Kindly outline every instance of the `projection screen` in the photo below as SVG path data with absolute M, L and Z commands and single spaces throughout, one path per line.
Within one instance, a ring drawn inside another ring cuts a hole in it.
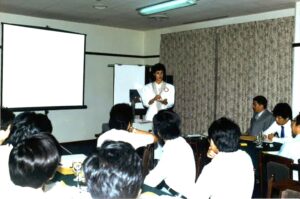
M 87 108 L 84 104 L 84 81 L 85 59 L 85 45 L 86 35 L 77 33 L 69 32 L 46 28 L 23 26 L 19 25 L 2 23 L 2 35 L 1 90 L 1 106 L 17 110 L 22 110 L 26 109 L 35 110 L 46 110 L 78 108 Z

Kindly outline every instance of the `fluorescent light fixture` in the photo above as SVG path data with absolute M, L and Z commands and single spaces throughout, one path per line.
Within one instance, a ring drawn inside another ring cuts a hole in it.
M 166 11 L 171 10 L 188 6 L 195 5 L 197 0 L 174 0 L 170 1 L 166 1 L 158 4 L 152 5 L 145 7 L 137 9 L 138 11 L 141 15 L 152 15 L 150 14 L 158 13 Z

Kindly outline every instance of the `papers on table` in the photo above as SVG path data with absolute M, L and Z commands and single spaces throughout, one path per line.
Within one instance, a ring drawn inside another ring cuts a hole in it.
M 61 162 L 60 162 L 62 167 L 72 167 L 72 164 L 75 162 L 79 162 L 83 163 L 83 162 L 86 158 L 87 156 L 83 154 L 73 154 L 71 155 L 62 155 L 61 158 Z

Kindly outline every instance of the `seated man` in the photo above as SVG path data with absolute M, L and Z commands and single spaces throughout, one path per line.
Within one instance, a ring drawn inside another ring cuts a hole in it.
M 268 101 L 267 100 L 264 96 L 257 96 L 253 98 L 253 102 L 252 106 L 253 110 L 254 113 L 252 119 L 251 117 L 250 125 L 249 129 L 246 131 L 250 134 L 248 135 L 256 136 L 260 133 L 266 130 L 275 120 L 274 116 L 273 115 L 267 108 Z
M 153 121 L 154 129 L 156 130 L 159 136 L 165 143 L 163 146 L 163 152 L 161 157 L 158 163 L 154 169 L 146 176 L 144 183 L 151 187 L 161 188 L 161 190 L 168 192 L 174 196 L 183 197 L 188 195 L 190 187 L 194 185 L 196 174 L 194 154 L 192 149 L 185 139 L 180 136 L 180 120 L 179 116 L 175 113 L 170 111 L 165 110 L 161 110 L 154 116 Z
M 286 103 L 279 103 L 274 107 L 273 112 L 273 114 L 275 118 L 275 121 L 267 130 L 263 132 L 265 139 L 276 142 L 283 143 L 287 140 L 292 138 L 291 122 L 292 116 L 292 111 L 290 106 Z
M 138 130 L 132 127 L 133 115 L 132 109 L 128 104 L 122 103 L 124 104 L 117 104 L 113 106 L 110 112 L 110 116 L 109 123 L 110 130 L 100 135 L 97 141 L 97 147 L 101 147 L 102 143 L 107 140 L 119 141 L 123 141 L 129 143 L 136 149 L 143 146 L 156 142 L 157 139 L 156 136 L 151 133 L 144 131 Z
M 142 167 L 142 162 L 140 158 L 133 147 L 128 143 L 120 141 L 105 141 L 98 150 L 98 153 L 92 155 L 85 160 L 83 164 L 83 168 L 87 185 L 88 192 L 90 192 L 92 198 L 96 199 L 103 198 L 107 199 L 120 198 L 136 198 L 140 195 L 141 187 L 143 182 Z
M 30 198 L 46 198 L 45 192 L 43 192 L 43 187 L 54 175 L 59 164 L 60 160 L 60 155 L 58 149 L 59 145 L 57 141 L 51 134 L 45 133 L 40 133 L 31 136 L 26 139 L 19 142 L 11 151 L 9 157 L 9 172 L 11 180 L 15 186 L 9 187 L 9 198 L 18 198 L 26 196 L 30 196 Z
M 239 138 L 241 133 L 239 126 L 232 121 L 226 118 L 220 118 L 212 123 L 208 130 L 208 135 L 210 146 L 207 154 L 212 160 L 209 164 L 204 167 L 189 198 L 201 198 L 205 199 L 212 198 L 232 198 L 236 199 L 243 198 L 251 198 L 254 186 L 254 169 L 251 158 L 245 151 L 239 150 Z
M 278 155 L 286 157 L 294 160 L 294 163 L 298 164 L 298 159 L 300 159 L 300 114 L 296 116 L 296 117 L 292 122 L 292 131 L 294 138 L 286 142 L 282 145 Z M 297 172 L 294 172 L 293 177 L 294 180 L 298 181 L 298 177 Z
M 6 108 L 1 108 L 1 120 L 0 137 L 0 146 L 9 135 L 11 127 L 11 123 L 12 124 L 15 117 L 15 114 L 13 112 Z

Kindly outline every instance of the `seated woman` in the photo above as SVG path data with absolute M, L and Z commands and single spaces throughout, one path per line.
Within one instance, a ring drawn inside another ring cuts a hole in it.
M 28 196 L 30 195 L 30 198 L 45 198 L 46 196 L 43 191 L 43 187 L 54 175 L 59 164 L 60 160 L 60 156 L 58 148 L 58 143 L 56 139 L 50 134 L 46 133 L 40 133 L 32 136 L 22 141 L 11 150 L 9 157 L 9 172 L 11 180 L 15 186 L 10 187 L 10 191 L 9 196 L 12 198 Z
M 84 161 L 83 168 L 87 184 L 87 188 L 92 198 L 96 199 L 103 198 L 107 199 L 128 198 L 136 198 L 140 195 L 141 187 L 143 182 L 142 167 L 142 162 L 140 158 L 132 146 L 128 143 L 120 141 L 105 141 L 95 154 L 93 154 Z
M 241 134 L 240 129 L 234 122 L 226 118 L 220 118 L 212 123 L 208 130 L 208 135 L 210 146 L 207 154 L 212 160 L 209 164 L 205 166 L 201 173 L 189 198 L 204 198 L 202 199 L 215 198 L 229 199 L 251 198 L 254 186 L 254 170 L 251 158 L 245 151 L 239 150 L 239 138 Z
M 154 116 L 153 121 L 154 128 L 157 132 L 159 136 L 165 143 L 163 147 L 163 152 L 160 160 L 157 165 L 146 177 L 144 183 L 149 186 L 154 187 L 160 188 L 173 195 L 181 197 L 186 196 L 189 192 L 188 190 L 194 185 L 196 172 L 195 167 L 195 161 L 192 149 L 185 139 L 180 136 L 180 119 L 178 115 L 174 112 L 165 110 L 161 110 Z
M 110 130 L 100 135 L 97 141 L 97 147 L 101 147 L 102 143 L 107 140 L 119 141 L 123 141 L 128 143 L 130 144 L 136 149 L 143 146 L 156 142 L 157 139 L 156 136 L 151 133 L 144 131 L 138 130 L 132 127 L 133 118 L 133 114 L 132 109 L 128 104 L 123 103 L 121 104 L 117 104 L 113 106 L 110 112 L 110 116 L 109 123 Z

